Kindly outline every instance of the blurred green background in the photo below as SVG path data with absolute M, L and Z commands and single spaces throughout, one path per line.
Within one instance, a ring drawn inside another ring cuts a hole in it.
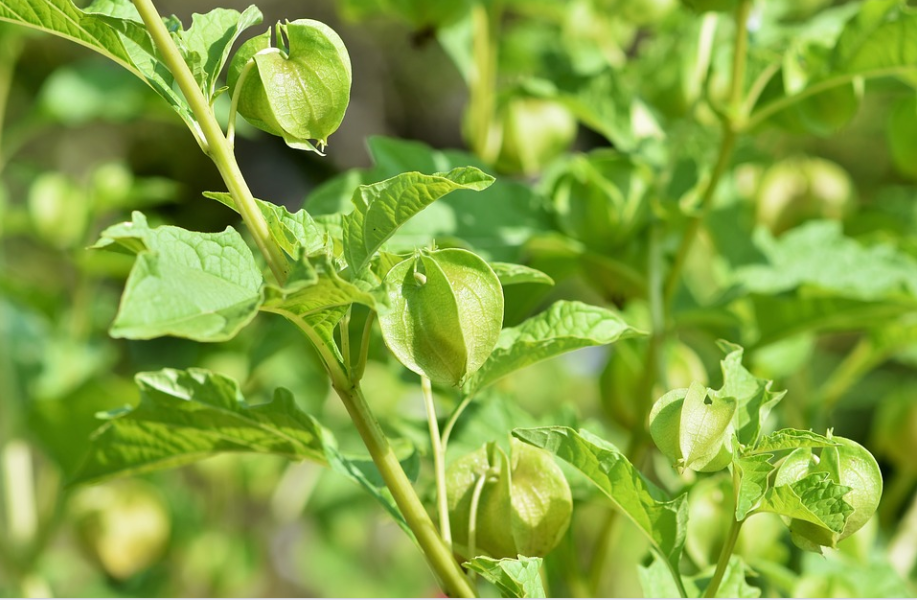
M 261 316 L 232 342 L 211 346 L 175 339 L 144 341 L 112 340 L 107 335 L 131 261 L 126 257 L 87 250 L 104 228 L 142 209 L 154 224 L 178 224 L 189 229 L 214 232 L 239 223 L 235 213 L 201 195 L 224 187 L 211 163 L 168 107 L 131 75 L 80 46 L 3 24 L 0 28 L 0 426 L 0 508 L 0 595 L 132 597 L 209 596 L 424 596 L 436 593 L 435 582 L 407 537 L 363 491 L 338 475 L 313 464 L 291 464 L 278 457 L 222 455 L 187 467 L 90 487 L 66 487 L 98 425 L 95 413 L 138 402 L 132 376 L 139 371 L 200 366 L 236 378 L 250 400 L 266 399 L 278 385 L 290 389 L 302 407 L 333 431 L 346 449 L 360 446 L 307 343 L 275 316 Z M 910 581 L 917 554 L 917 510 L 910 506 L 917 481 L 917 326 L 911 313 L 894 326 L 905 337 L 887 354 L 854 367 L 852 381 L 835 381 L 830 375 L 861 347 L 865 329 L 806 332 L 755 348 L 750 367 L 791 391 L 781 408 L 780 423 L 801 428 L 834 426 L 838 433 L 865 443 L 878 456 L 887 478 L 880 518 L 826 560 L 792 550 L 783 528 L 763 517 L 747 529 L 741 547 L 753 566 L 776 584 L 764 590 L 770 595 L 913 595 Z M 303 17 L 325 21 L 341 34 L 353 62 L 353 95 L 343 126 L 331 137 L 326 158 L 287 149 L 281 140 L 241 125 L 236 154 L 255 196 L 296 208 L 316 189 L 324 190 L 313 206 L 334 206 L 334 191 L 318 187 L 340 173 L 373 166 L 366 139 L 379 135 L 415 140 L 437 149 L 467 149 L 462 124 L 470 92 L 431 27 L 373 9 L 373 1 L 276 1 L 259 2 L 266 23 Z M 911 256 L 917 255 L 917 172 L 886 139 L 894 104 L 914 94 L 895 83 L 879 82 L 850 115 L 825 115 L 767 130 L 746 146 L 727 188 L 739 202 L 711 215 L 713 238 L 746 235 L 731 219 L 763 223 L 776 235 L 814 217 L 842 223 L 846 233 L 868 243 L 889 242 Z M 549 65 L 559 19 L 590 25 L 590 16 L 570 17 L 577 8 L 600 11 L 608 43 L 653 39 L 640 59 L 654 78 L 640 93 L 674 123 L 686 109 L 678 104 L 680 29 L 698 25 L 679 21 L 681 8 L 666 0 L 541 0 L 516 4 L 507 21 L 501 68 L 518 77 Z M 531 423 L 590 423 L 614 442 L 624 445 L 635 414 L 624 402 L 640 348 L 624 345 L 551 360 L 512 377 L 468 421 L 493 424 L 493 432 Z M 568 234 L 570 225 L 550 205 L 555 179 L 503 161 L 493 169 L 537 211 L 524 218 L 509 210 L 490 257 L 532 261 L 558 279 L 558 288 L 507 316 L 510 325 L 553 298 L 565 297 L 630 309 L 635 320 L 645 319 L 645 305 L 625 303 L 628 292 L 592 279 L 551 253 L 520 243 L 540 227 Z M 386 426 L 426 450 L 420 389 L 385 352 L 378 338 L 364 385 Z M 696 565 L 715 559 L 723 534 L 722 479 L 710 478 L 691 487 L 693 537 L 687 549 Z M 713 334 L 698 325 L 671 348 L 670 385 L 719 378 Z M 619 530 L 600 588 L 607 596 L 640 596 L 635 566 L 647 549 L 637 532 L 626 525 Z M 602 511 L 594 494 L 573 485 L 579 502 L 572 532 L 548 567 L 563 594 L 565 563 L 580 536 L 590 540 Z M 581 127 L 565 150 L 578 156 L 609 145 L 597 128 Z M 805 21 L 832 2 L 774 1 L 787 21 Z M 157 1 L 159 11 L 190 23 L 191 13 L 211 10 L 214 2 Z M 717 289 L 720 264 L 694 266 L 692 293 Z M 705 160 L 711 135 L 701 124 L 684 136 L 685 153 Z M 458 432 L 454 452 L 476 448 L 481 431 Z M 623 65 L 638 53 L 622 43 L 604 56 Z M 425 498 L 431 498 L 431 474 L 423 470 L 418 484 Z M 243 10 L 248 4 L 232 0 L 219 5 Z M 513 226 L 525 230 L 516 246 Z

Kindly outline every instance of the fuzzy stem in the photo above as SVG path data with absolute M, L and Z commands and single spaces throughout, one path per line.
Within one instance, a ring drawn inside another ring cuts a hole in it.
M 302 330 L 319 353 L 331 379 L 333 388 L 343 403 L 381 476 L 417 541 L 431 569 L 439 579 L 444 591 L 452 597 L 475 597 L 474 592 L 463 572 L 453 557 L 450 547 L 444 542 L 413 487 L 370 408 L 358 383 L 354 381 L 328 345 L 304 319 L 286 313 L 282 313 Z
M 354 385 L 347 381 L 343 386 L 333 383 L 334 389 L 343 402 L 381 475 L 424 554 L 430 567 L 439 578 L 445 592 L 451 597 L 474 598 L 475 594 L 464 574 L 452 555 L 451 549 L 445 544 L 408 479 L 381 428 L 371 411 L 359 386 Z
M 151 0 L 132 0 L 148 31 L 190 107 L 199 124 L 205 140 L 207 153 L 218 169 L 244 222 L 278 282 L 282 284 L 286 280 L 288 264 L 281 248 L 273 241 L 267 223 L 259 209 L 239 167 L 231 147 L 213 113 L 212 108 L 203 95 L 193 75 L 184 60 Z

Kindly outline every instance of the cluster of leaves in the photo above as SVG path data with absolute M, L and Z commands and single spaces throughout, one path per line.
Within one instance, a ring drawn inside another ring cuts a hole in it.
M 139 405 L 108 411 L 70 483 L 147 473 L 227 452 L 275 455 L 324 465 L 367 490 L 422 549 L 448 592 L 462 593 L 426 540 L 410 500 L 421 454 L 433 454 L 441 540 L 504 596 L 533 597 L 545 594 L 542 569 L 567 593 L 598 593 L 615 515 L 624 515 L 643 537 L 654 559 L 631 567 L 647 595 L 755 597 L 765 591 L 796 594 L 808 581 L 788 571 L 788 558 L 756 555 L 742 547 L 739 533 L 776 514 L 800 549 L 821 552 L 866 527 L 879 505 L 883 476 L 872 454 L 857 442 L 822 431 L 852 387 L 888 360 L 912 366 L 917 264 L 913 247 L 879 227 L 857 229 L 845 218 L 864 213 L 882 223 L 899 206 L 881 194 L 868 208 L 857 209 L 851 179 L 840 166 L 819 157 L 774 161 L 764 129 L 828 136 L 851 123 L 877 79 L 888 95 L 913 95 L 914 53 L 907 35 L 916 16 L 900 1 L 881 0 L 828 7 L 742 0 L 622 9 L 610 0 L 449 3 L 448 11 L 423 1 L 347 0 L 341 10 L 352 19 L 382 14 L 432 30 L 470 89 L 464 134 L 471 152 L 434 150 L 420 143 L 377 137 L 367 142 L 375 167 L 342 173 L 313 191 L 300 211 L 249 196 L 231 153 L 236 114 L 295 148 L 322 152 L 345 115 L 352 73 L 348 52 L 334 30 L 313 20 L 287 22 L 232 49 L 244 31 L 261 22 L 260 11 L 218 9 L 195 17 L 187 30 L 174 16 L 163 20 L 167 43 L 129 0 L 96 0 L 82 10 L 67 0 L 0 0 L 0 19 L 54 33 L 100 52 L 143 80 L 175 110 L 224 176 L 229 191 L 204 194 L 242 215 L 268 267 L 234 228 L 210 234 L 151 223 L 142 212 L 104 230 L 93 249 L 129 255 L 133 261 L 109 334 L 134 341 L 173 337 L 207 343 L 233 342 L 265 312 L 279 315 L 307 336 L 332 386 L 349 410 L 371 456 L 341 448 L 336 435 L 285 388 L 272 385 L 273 401 L 250 405 L 236 380 L 206 368 L 168 369 L 138 374 Z M 502 396 L 522 369 L 563 354 L 610 345 L 599 390 L 605 419 L 535 418 Z M 428 408 L 430 439 L 395 414 L 386 419 L 407 439 L 395 440 L 401 465 L 387 463 L 388 443 L 364 405 L 360 383 L 370 362 L 392 359 L 421 378 L 432 405 L 433 385 L 449 414 L 441 436 L 435 408 Z M 904 177 L 913 177 L 912 97 L 898 102 L 888 130 L 891 161 Z M 593 581 L 582 591 L 575 548 L 584 530 L 582 512 L 595 505 L 609 514 L 592 558 Z M 35 192 L 36 227 L 54 241 L 72 225 L 69 246 L 88 233 L 47 205 L 60 195 L 53 180 Z M 693 508 L 706 484 L 721 491 L 716 526 L 730 526 L 712 559 Z M 214 103 L 226 90 L 232 98 L 228 133 L 214 132 Z M 571 153 L 580 125 L 603 140 L 600 148 Z M 856 335 L 855 349 L 845 357 L 828 333 Z M 795 409 L 775 409 L 786 393 L 771 390 L 779 378 L 797 399 Z M 720 388 L 708 387 L 718 361 L 722 372 Z M 374 352 L 375 322 L 387 352 Z M 506 421 L 487 430 L 494 410 Z M 813 361 L 824 371 L 801 377 Z M 883 418 L 878 424 L 893 429 L 901 420 Z M 916 226 L 911 220 L 897 225 L 905 235 Z M 894 408 L 910 416 L 907 397 Z M 898 467 L 907 454 L 887 452 Z M 628 440 L 624 452 L 608 439 Z M 217 83 L 228 64 L 228 86 Z

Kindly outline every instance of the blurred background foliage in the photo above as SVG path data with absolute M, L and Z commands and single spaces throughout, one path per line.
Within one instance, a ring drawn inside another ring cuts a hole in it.
M 238 379 L 246 397 L 265 400 L 276 386 L 289 388 L 303 408 L 333 430 L 344 447 L 360 447 L 307 344 L 275 317 L 262 316 L 229 344 L 205 345 L 174 339 L 127 341 L 107 337 L 131 260 L 88 250 L 101 230 L 141 208 L 153 222 L 213 232 L 238 223 L 235 214 L 201 195 L 224 187 L 217 173 L 170 109 L 127 72 L 72 43 L 5 25 L 0 28 L 0 455 L 1 469 L 0 596 L 413 596 L 434 594 L 435 583 L 409 540 L 363 491 L 329 470 L 272 457 L 226 455 L 183 468 L 91 487 L 67 488 L 102 411 L 138 402 L 132 378 L 138 371 L 201 366 Z M 559 284 L 551 290 L 532 284 L 508 290 L 506 323 L 513 325 L 554 299 L 571 298 L 622 308 L 635 324 L 649 323 L 644 268 L 648 223 L 661 215 L 677 221 L 680 207 L 690 205 L 719 144 L 717 118 L 703 99 L 723 97 L 732 22 L 721 13 L 698 14 L 672 0 L 504 0 L 482 43 L 471 0 L 420 2 L 401 0 L 269 0 L 258 3 L 267 22 L 304 17 L 326 21 L 340 33 L 352 57 L 354 85 L 350 107 L 324 158 L 288 150 L 281 140 L 242 126 L 236 152 L 255 196 L 322 215 L 347 206 L 353 186 L 414 169 L 430 172 L 473 163 L 500 176 L 488 195 L 451 197 L 429 209 L 399 235 L 404 247 L 434 238 L 443 245 L 468 245 L 492 259 L 526 262 L 552 275 Z M 835 432 L 865 443 L 880 459 L 887 487 L 878 518 L 825 560 L 795 550 L 773 515 L 758 516 L 743 530 L 739 553 L 766 579 L 764 594 L 780 596 L 909 596 L 917 550 L 917 372 L 916 272 L 902 275 L 911 295 L 885 291 L 882 256 L 864 268 L 860 251 L 917 258 L 917 121 L 913 87 L 883 78 L 866 83 L 870 93 L 841 87 L 779 113 L 741 143 L 674 302 L 678 333 L 663 350 L 669 389 L 697 380 L 719 385 L 717 337 L 744 344 L 752 370 L 789 391 L 774 424 Z M 585 425 L 623 447 L 646 413 L 635 405 L 646 341 L 630 340 L 607 349 L 575 353 L 512 376 L 461 421 L 449 451 L 458 456 L 515 427 L 541 423 Z M 570 534 L 545 564 L 552 593 L 573 596 L 584 584 L 577 557 L 607 551 L 592 587 L 602 596 L 640 596 L 637 568 L 647 549 L 638 532 L 623 522 L 605 549 L 592 543 L 605 511 L 594 492 L 569 473 L 578 507 Z M 769 0 L 756 2 L 751 69 L 760 73 L 792 39 L 800 56 L 818 55 L 820 39 L 860 5 L 826 0 Z M 427 453 L 420 390 L 375 339 L 365 387 L 388 429 Z M 691 480 L 690 560 L 699 568 L 714 563 L 726 528 L 723 478 Z M 740 271 L 783 243 L 793 259 L 815 244 L 837 259 L 833 275 L 820 254 L 795 269 L 826 269 L 821 293 L 788 292 L 791 264 L 767 274 Z M 184 20 L 215 7 L 213 2 L 162 0 L 157 8 Z M 710 81 L 695 78 L 703 29 L 713 27 Z M 492 52 L 495 86 L 475 85 L 474 52 Z M 650 455 L 644 464 L 665 485 L 678 477 L 660 456 Z M 761 90 L 762 102 L 782 95 L 786 72 Z M 422 470 L 417 483 L 429 499 L 432 477 Z M 242 10 L 248 3 L 226 0 L 219 5 Z M 440 389 L 444 407 L 456 400 Z

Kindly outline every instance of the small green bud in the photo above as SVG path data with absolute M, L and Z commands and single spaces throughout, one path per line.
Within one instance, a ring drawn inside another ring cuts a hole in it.
M 736 402 L 734 398 L 721 397 L 701 384 L 693 383 L 690 388 L 670 391 L 655 403 L 650 414 L 650 433 L 659 450 L 671 460 L 679 470 L 690 469 L 703 472 L 715 472 L 724 468 L 732 461 L 732 438 L 734 430 L 732 420 L 736 410 Z

